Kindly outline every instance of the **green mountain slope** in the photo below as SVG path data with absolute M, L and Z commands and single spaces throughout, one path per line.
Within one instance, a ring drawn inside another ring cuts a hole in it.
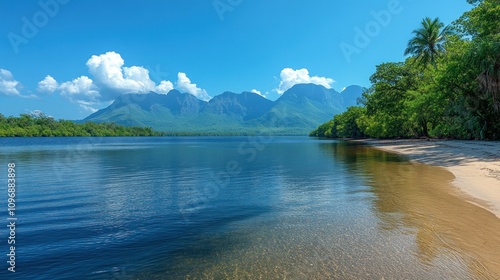
M 172 134 L 220 134 L 233 135 L 266 133 L 282 135 L 305 135 L 322 123 L 332 118 L 333 115 L 344 111 L 343 97 L 335 90 L 312 84 L 299 84 L 286 91 L 277 101 L 271 101 L 255 93 L 245 92 L 238 94 L 230 92 L 226 92 L 213 98 L 207 102 L 199 100 L 192 95 L 173 90 L 166 95 L 155 94 L 157 93 L 121 95 L 109 106 L 87 117 L 84 121 L 103 122 L 113 122 L 129 126 L 147 126 L 157 130 Z M 350 95 L 361 95 L 361 91 L 356 94 L 351 92 Z

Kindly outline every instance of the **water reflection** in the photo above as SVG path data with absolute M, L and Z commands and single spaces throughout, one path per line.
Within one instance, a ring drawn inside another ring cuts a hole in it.
M 0 160 L 15 159 L 20 177 L 20 204 L 19 215 L 23 217 L 23 230 L 19 230 L 19 238 L 24 241 L 19 253 L 24 257 L 26 270 L 22 276 L 34 278 L 42 274 L 67 279 L 102 279 L 117 274 L 133 279 L 441 279 L 496 278 L 499 274 L 499 221 L 494 215 L 461 199 L 449 185 L 454 176 L 442 169 L 410 163 L 403 157 L 362 146 L 343 142 L 325 141 L 296 137 L 279 137 L 266 143 L 253 160 L 237 151 L 244 138 L 221 137 L 217 138 L 164 138 L 106 139 L 94 145 L 79 145 L 80 139 L 56 139 L 56 146 L 43 138 L 40 146 L 29 146 L 37 141 L 30 139 L 23 145 L 0 146 Z M 211 177 L 225 171 L 229 161 L 235 161 L 242 170 L 239 174 L 229 176 L 227 183 L 217 189 L 211 189 L 217 182 Z M 199 205 L 195 203 L 200 197 L 208 202 Z M 183 210 L 189 211 L 189 222 L 185 219 Z M 57 232 L 57 239 L 46 238 Z
M 472 278 L 493 279 L 498 273 L 496 266 L 498 240 L 494 237 L 487 239 L 496 245 L 489 249 L 479 245 L 486 240 L 479 236 L 485 229 L 491 236 L 498 228 L 498 222 L 493 215 L 464 201 L 453 193 L 450 184 L 454 176 L 442 169 L 409 162 L 403 157 L 362 146 L 339 142 L 285 144 L 275 148 L 269 145 L 265 157 L 245 167 L 245 171 L 268 169 L 271 158 L 278 168 L 264 176 L 267 180 L 257 183 L 250 177 L 239 178 L 243 184 L 254 190 L 239 198 L 251 202 L 250 207 L 257 205 L 255 197 L 273 208 L 261 215 L 231 220 L 223 229 L 198 235 L 196 239 L 178 250 L 164 266 L 166 272 L 140 275 L 140 279 L 380 279 L 468 279 Z M 467 224 L 475 219 L 475 225 Z
M 384 230 L 395 230 L 414 235 L 417 248 L 416 253 L 422 263 L 433 266 L 441 256 L 450 259 L 457 259 L 466 264 L 469 269 L 477 278 L 497 279 L 500 275 L 500 221 L 494 214 L 465 201 L 463 196 L 455 189 L 450 184 L 454 178 L 452 174 L 444 169 L 416 163 L 407 162 L 404 157 L 374 149 L 366 146 L 352 146 L 352 144 L 340 142 L 336 144 L 322 146 L 326 151 L 347 164 L 349 172 L 360 173 L 366 173 L 370 190 L 376 197 L 373 201 L 374 212 L 380 220 L 379 227 Z

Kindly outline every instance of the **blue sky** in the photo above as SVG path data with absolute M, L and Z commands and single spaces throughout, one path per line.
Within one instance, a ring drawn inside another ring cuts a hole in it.
M 390 61 L 402 61 L 404 50 L 413 30 L 417 28 L 423 17 L 439 17 L 447 25 L 472 7 L 463 0 L 376 0 L 335 0 L 151 0 L 135 1 L 89 0 L 48 0 L 32 1 L 2 0 L 0 6 L 0 112 L 7 116 L 40 110 L 58 119 L 82 119 L 94 111 L 109 105 L 117 95 L 133 92 L 144 93 L 151 91 L 166 94 L 172 87 L 206 100 L 225 91 L 240 92 L 253 90 L 273 100 L 295 83 L 313 82 L 341 91 L 344 87 L 355 84 L 367 87 L 377 64 Z

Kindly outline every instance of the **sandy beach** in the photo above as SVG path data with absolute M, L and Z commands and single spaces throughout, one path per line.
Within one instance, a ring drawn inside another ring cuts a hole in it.
M 478 205 L 490 211 L 500 218 L 500 142 L 441 140 L 354 140 L 365 143 L 386 151 L 398 153 L 409 157 L 410 160 L 430 165 L 443 167 L 450 171 L 455 177 L 453 184 L 468 201 Z

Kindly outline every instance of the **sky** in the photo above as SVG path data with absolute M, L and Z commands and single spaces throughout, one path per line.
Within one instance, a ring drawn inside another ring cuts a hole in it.
M 42 112 L 57 119 L 82 119 L 92 113 L 109 105 L 119 94 L 156 92 L 165 95 L 172 89 L 190 93 L 203 101 L 227 91 L 235 92 L 252 91 L 272 100 L 278 99 L 285 90 L 298 83 L 315 83 L 339 91 L 350 85 L 370 86 L 369 78 L 379 63 L 403 61 L 405 48 L 413 30 L 417 28 L 424 17 L 439 18 L 447 25 L 472 7 L 464 0 L 277 0 L 143 0 L 139 1 L 93 0 L 1 0 L 0 8 L 0 113 L 6 116 Z

